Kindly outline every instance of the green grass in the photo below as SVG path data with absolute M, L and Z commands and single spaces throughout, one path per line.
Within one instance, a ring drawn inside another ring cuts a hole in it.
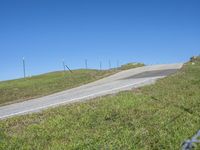
M 192 62 L 187 63 L 179 72 L 169 77 L 159 80 L 156 84 L 133 90 L 99 98 L 83 103 L 77 103 L 46 110 L 40 113 L 16 117 L 0 121 L 0 149 L 6 150 L 11 149 L 91 149 L 130 149 L 147 150 L 151 149 L 158 150 L 162 149 L 171 150 L 179 149 L 182 142 L 196 133 L 200 128 L 200 57 L 194 60 L 195 64 L 192 65 Z M 198 148 L 200 149 L 200 144 Z
M 123 66 L 117 69 L 105 70 L 88 70 L 84 69 L 74 70 L 73 73 L 68 72 L 70 71 L 62 72 L 63 71 L 58 72 L 54 72 L 40 75 L 31 77 L 31 78 L 12 80 L 8 81 L 0 82 L 0 105 L 5 105 L 7 104 L 34 98 L 43 96 L 47 95 L 61 91 L 82 85 L 102 78 L 113 74 L 125 69 Z M 136 64 L 126 69 L 134 68 L 139 67 L 142 65 Z
M 120 67 L 121 70 L 125 70 L 137 67 L 141 67 L 145 65 L 142 63 L 127 63 L 129 64 L 125 64 Z
M 54 72 L 41 75 L 35 76 L 31 78 L 21 79 L 8 81 L 0 82 L 0 104 L 4 104 L 12 102 L 21 101 L 26 100 L 32 98 L 39 97 L 57 92 L 75 87 L 97 80 L 112 74 L 116 72 L 114 71 L 109 71 L 89 70 L 74 70 L 72 74 L 68 71 L 64 72 Z

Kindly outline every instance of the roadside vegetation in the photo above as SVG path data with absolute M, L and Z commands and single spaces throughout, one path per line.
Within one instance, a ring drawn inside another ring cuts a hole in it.
M 0 105 L 4 105 L 12 103 L 26 100 L 43 96 L 58 92 L 72 88 L 77 87 L 84 84 L 100 79 L 118 72 L 125 69 L 124 68 L 125 64 L 124 66 L 117 68 L 119 69 L 103 70 L 97 70 L 85 69 L 73 70 L 73 73 L 72 73 L 68 71 L 63 72 L 63 71 L 49 73 L 40 75 L 34 76 L 30 78 L 13 80 L 0 82 Z M 127 69 L 139 67 L 142 65 L 135 64 L 128 68 Z
M 82 103 L 76 103 L 46 110 L 40 113 L 33 114 L 15 117 L 0 121 L 0 148 L 5 150 L 10 149 L 71 149 L 123 149 L 140 150 L 159 149 L 176 150 L 180 149 L 182 142 L 196 133 L 200 128 L 200 58 L 198 57 L 185 64 L 181 70 L 175 74 L 160 80 L 155 84 L 130 91 L 122 92 L 118 94 L 103 97 Z
M 129 64 L 125 64 L 120 67 L 121 70 L 127 70 L 133 68 L 135 68 L 135 66 L 140 67 L 144 66 L 144 64 L 142 63 L 127 63 Z

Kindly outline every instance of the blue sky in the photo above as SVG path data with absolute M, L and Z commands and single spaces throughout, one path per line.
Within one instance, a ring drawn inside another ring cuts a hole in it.
M 105 0 L 0 0 L 0 80 L 4 80 L 23 77 L 22 61 L 22 57 L 25 57 L 26 61 L 27 75 L 33 75 L 62 69 L 62 59 L 65 59 L 66 64 L 72 69 L 84 67 L 84 60 L 87 59 L 89 68 L 99 68 L 99 62 L 102 61 L 102 67 L 107 69 L 109 59 L 113 67 L 117 64 L 118 59 L 120 64 L 130 62 L 142 62 L 149 64 L 184 62 L 188 60 L 190 56 L 200 54 L 200 0 Z

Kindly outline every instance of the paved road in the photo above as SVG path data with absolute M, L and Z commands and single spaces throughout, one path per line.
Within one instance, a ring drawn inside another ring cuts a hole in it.
M 181 65 L 183 64 L 168 64 L 166 65 L 155 65 L 142 67 L 134 69 L 132 69 L 120 72 L 116 74 L 97 81 L 92 83 L 91 83 L 75 88 L 47 96 L 22 102 L 0 107 L 0 119 L 2 119 L 10 117 L 17 115 L 21 115 L 34 112 L 37 112 L 47 108 L 78 101 L 81 101 L 101 96 L 105 95 L 110 94 L 116 93 L 120 91 L 128 90 L 149 84 L 153 83 L 158 79 L 162 78 L 166 76 L 174 73 L 183 66 Z

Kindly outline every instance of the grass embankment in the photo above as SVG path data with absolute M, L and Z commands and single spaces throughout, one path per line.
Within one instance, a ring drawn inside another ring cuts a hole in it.
M 120 70 L 127 70 L 133 68 L 135 68 L 135 66 L 140 67 L 144 66 L 144 64 L 142 63 L 127 63 L 129 64 L 122 65 L 120 68 Z
M 0 105 L 3 105 L 15 102 L 22 101 L 29 99 L 43 96 L 47 95 L 61 91 L 82 85 L 102 78 L 113 74 L 125 69 L 124 67 L 128 65 L 122 65 L 124 66 L 117 68 L 119 69 L 103 70 L 84 70 L 86 69 L 74 70 L 72 74 L 68 71 L 64 72 L 60 71 L 61 72 L 54 72 L 40 75 L 31 77 L 31 78 L 12 80 L 8 81 L 0 82 Z M 125 68 L 127 69 L 139 67 L 142 65 L 137 63 L 130 66 L 129 64 L 129 68 Z
M 64 72 L 54 72 L 36 76 L 30 78 L 13 80 L 9 81 L 0 82 L 0 104 L 3 104 L 12 102 L 21 101 L 32 98 L 37 97 L 38 97 L 50 94 L 75 87 L 79 86 L 83 84 L 97 80 L 114 73 L 114 71 L 108 71 L 88 70 L 74 70 L 72 74 L 68 71 Z
M 180 149 L 180 145 L 183 141 L 196 133 L 200 128 L 200 58 L 194 60 L 195 64 L 188 63 L 176 74 L 166 78 L 162 79 L 155 84 L 131 91 L 123 92 L 113 96 L 107 96 L 83 103 L 76 103 L 44 111 L 40 113 L 11 118 L 0 122 L 0 149 L 58 149 L 143 149 L 168 149 L 172 150 L 176 149 Z

